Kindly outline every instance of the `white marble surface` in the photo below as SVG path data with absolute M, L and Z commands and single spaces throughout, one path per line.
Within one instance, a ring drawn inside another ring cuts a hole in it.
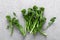
M 0 0 L 0 40 L 56 40 L 60 40 L 60 0 Z M 17 15 L 18 20 L 19 19 L 21 25 L 22 23 L 23 27 L 25 23 L 24 24 L 24 19 L 23 19 L 20 11 L 22 10 L 20 9 L 26 8 L 26 9 L 33 6 L 34 5 L 36 5 L 40 7 L 42 6 L 45 7 L 45 15 L 47 19 L 47 21 L 45 25 L 46 26 L 48 22 L 51 17 L 56 16 L 56 18 L 57 18 L 55 22 L 49 29 L 45 31 L 48 35 L 48 37 L 47 38 L 43 36 L 38 34 L 34 37 L 34 36 L 30 34 L 26 34 L 28 35 L 24 38 L 26 39 L 23 39 L 23 37 L 19 32 L 19 31 L 15 29 L 14 32 L 13 36 L 11 38 L 10 33 L 10 31 L 6 29 L 6 27 L 8 23 L 7 24 L 5 16 L 9 14 L 9 15 L 13 16 L 12 12 L 13 13 L 14 11 Z

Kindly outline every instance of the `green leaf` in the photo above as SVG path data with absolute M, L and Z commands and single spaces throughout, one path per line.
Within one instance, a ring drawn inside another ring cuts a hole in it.
M 16 16 L 16 14 L 17 13 L 13 12 L 13 15 Z

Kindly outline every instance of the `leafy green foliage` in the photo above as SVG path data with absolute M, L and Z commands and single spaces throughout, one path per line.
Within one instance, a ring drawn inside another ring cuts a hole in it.
M 11 30 L 11 36 L 13 33 L 13 29 L 12 20 L 10 16 L 8 14 L 6 17 L 7 21 L 8 19 L 9 25 L 6 27 Z
M 38 8 L 35 4 L 32 8 L 28 8 L 27 12 L 26 9 L 24 9 L 21 11 L 25 20 L 26 20 L 26 31 L 34 34 L 37 34 L 38 32 L 45 36 L 47 35 L 42 31 L 43 26 L 46 21 L 46 17 L 44 16 L 44 12 L 45 8 L 44 7 L 40 7 L 38 10 Z M 55 20 L 54 19 L 56 18 L 51 18 L 53 19 L 49 20 L 54 22 Z
M 24 37 L 26 34 L 26 33 L 23 28 L 21 24 L 20 26 L 18 19 L 15 17 L 11 18 L 8 14 L 6 17 L 6 18 L 9 24 L 7 27 L 7 28 L 11 30 L 11 36 L 13 34 L 14 26 L 15 24 L 16 27 Z M 13 12 L 14 16 L 16 16 L 15 12 L 14 14 Z
M 17 13 L 13 12 L 13 15 L 16 16 L 16 14 Z
M 56 17 L 52 17 L 54 18 L 51 18 L 49 23 L 48 24 L 47 28 L 49 28 L 55 21 Z
M 26 24 L 25 29 L 26 27 L 26 31 L 35 35 L 39 32 L 41 34 L 45 36 L 47 36 L 47 34 L 46 33 L 42 31 L 44 23 L 46 22 L 46 17 L 44 16 L 44 12 L 45 8 L 43 7 L 38 8 L 35 4 L 32 8 L 28 8 L 26 11 L 26 9 L 22 9 L 21 12 L 26 22 L 25 21 Z M 16 18 L 16 14 L 13 12 L 14 17 L 12 18 L 8 15 L 6 16 L 7 20 L 9 23 L 8 28 L 7 26 L 8 30 L 10 27 L 11 33 L 12 34 L 13 34 L 14 26 L 15 24 L 16 27 L 24 37 L 26 34 L 25 30 L 23 29 L 22 25 L 19 24 L 19 20 Z M 48 24 L 47 28 L 52 25 L 55 21 L 56 17 L 52 17 L 54 18 L 51 18 L 49 23 Z

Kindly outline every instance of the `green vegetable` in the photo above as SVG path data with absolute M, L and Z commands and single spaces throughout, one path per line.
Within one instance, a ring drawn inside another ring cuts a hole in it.
M 16 27 L 24 37 L 26 34 L 26 33 L 23 28 L 19 23 L 18 19 L 15 17 L 11 18 L 8 14 L 6 17 L 6 18 L 9 24 L 7 27 L 7 28 L 11 30 L 11 36 L 13 34 L 14 26 L 15 24 Z M 14 14 L 13 12 L 14 16 L 16 16 L 15 12 Z
M 44 12 L 45 8 L 43 7 L 38 8 L 35 4 L 32 8 L 28 8 L 26 11 L 26 9 L 22 9 L 21 12 L 23 16 L 23 17 L 25 20 L 26 26 L 25 27 L 26 31 L 23 29 L 22 25 L 19 24 L 19 21 L 16 17 L 16 15 L 14 11 L 13 13 L 14 17 L 11 18 L 8 14 L 8 16 L 6 16 L 7 20 L 9 23 L 8 27 L 6 28 L 9 29 L 11 30 L 11 34 L 13 34 L 14 26 L 15 24 L 16 27 L 24 37 L 26 34 L 26 32 L 32 33 L 30 34 L 36 35 L 38 33 L 43 34 L 41 35 L 47 36 L 47 35 L 43 30 L 43 25 L 44 25 L 46 21 L 46 17 L 44 16 Z M 52 25 L 55 21 L 56 17 L 52 17 L 54 18 L 51 18 L 49 23 L 48 24 L 47 28 Z
M 24 8 L 21 12 L 23 13 L 24 16 L 26 12 L 26 11 Z
M 33 27 L 30 32 L 31 33 L 32 33 L 34 29 L 36 24 L 37 24 L 37 19 L 36 19 L 32 26 L 33 26 Z
M 40 32 L 42 35 L 47 37 L 47 34 L 45 32 L 41 31 Z
M 44 16 L 44 12 L 45 8 L 43 7 L 38 8 L 35 4 L 33 7 L 34 8 L 28 8 L 28 10 L 24 9 L 22 9 L 21 13 L 22 13 L 24 18 L 26 22 L 26 31 L 30 33 L 33 33 L 34 35 L 38 33 L 38 32 L 45 36 L 47 36 L 42 30 L 43 26 L 46 21 L 46 17 Z M 49 20 L 54 22 L 54 20 L 53 19 Z M 55 18 L 54 17 L 54 19 L 55 19 Z
M 12 21 L 15 21 L 13 22 L 16 27 L 24 37 L 26 35 L 26 33 L 23 28 L 19 23 L 19 22 L 16 18 Z
M 17 13 L 13 12 L 13 15 L 16 16 L 16 14 Z
M 52 17 L 54 18 L 51 18 L 49 23 L 48 24 L 47 28 L 49 28 L 55 21 L 56 17 Z
M 10 16 L 8 15 L 7 14 L 6 18 L 9 23 L 10 24 L 6 27 L 9 28 L 10 28 L 11 32 L 11 36 L 13 33 L 13 29 L 12 20 Z

